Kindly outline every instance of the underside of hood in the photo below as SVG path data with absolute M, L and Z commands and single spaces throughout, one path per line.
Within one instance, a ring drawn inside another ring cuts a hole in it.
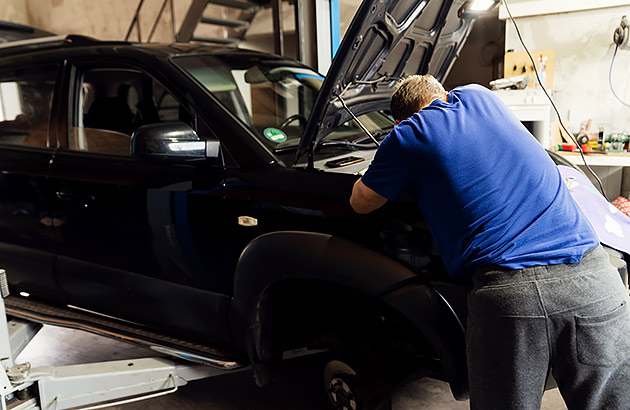
M 313 147 L 323 138 L 337 127 L 353 117 L 343 105 L 341 99 L 356 116 L 375 110 L 387 110 L 397 80 L 412 74 L 432 74 L 438 81 L 443 81 L 451 68 L 472 27 L 473 19 L 466 13 L 461 13 L 468 6 L 469 0 L 364 0 L 346 33 L 318 95 L 302 137 L 296 157 L 296 162 L 306 153 L 312 154 Z

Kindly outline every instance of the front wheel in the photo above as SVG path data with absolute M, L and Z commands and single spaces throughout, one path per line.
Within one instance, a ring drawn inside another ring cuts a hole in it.
M 380 377 L 369 377 L 360 374 L 348 364 L 338 360 L 332 360 L 326 366 L 324 372 L 324 381 L 326 390 L 330 403 L 334 409 L 341 410 L 391 410 L 391 386 L 383 381 Z

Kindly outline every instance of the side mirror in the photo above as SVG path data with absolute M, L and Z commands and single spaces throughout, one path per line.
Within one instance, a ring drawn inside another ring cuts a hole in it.
M 145 125 L 137 129 L 131 136 L 131 151 L 133 156 L 144 158 L 159 159 L 174 162 L 195 159 L 209 159 L 218 158 L 220 145 L 218 141 L 208 141 L 200 139 L 194 130 L 187 124 L 180 122 L 170 122 Z

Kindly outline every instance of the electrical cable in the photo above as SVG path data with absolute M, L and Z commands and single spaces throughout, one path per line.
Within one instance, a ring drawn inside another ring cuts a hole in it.
M 542 83 L 536 65 L 535 61 L 525 44 L 518 27 L 510 11 L 506 0 L 502 0 L 510 19 L 513 24 L 520 42 L 530 59 L 539 85 L 550 102 L 555 112 L 562 129 L 571 139 L 575 144 L 580 152 L 583 163 L 590 173 L 595 179 L 599 185 L 600 190 L 605 199 L 609 201 L 606 195 L 601 181 L 588 164 L 583 151 L 580 145 L 575 138 L 572 133 L 569 132 L 562 120 L 559 112 L 553 100 Z
M 612 78 L 612 72 L 613 66 L 617 52 L 619 48 L 619 44 L 616 44 L 615 50 L 612 58 L 610 67 L 609 72 L 609 83 L 611 91 L 615 98 L 622 104 L 627 107 L 630 107 L 630 104 L 627 103 L 622 100 L 616 93 L 613 87 Z

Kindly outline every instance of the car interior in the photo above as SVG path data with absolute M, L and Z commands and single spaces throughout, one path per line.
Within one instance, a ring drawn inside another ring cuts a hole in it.
M 75 150 L 122 155 L 130 155 L 131 136 L 135 130 L 144 125 L 163 122 L 182 121 L 190 124 L 190 117 L 173 96 L 166 91 L 160 84 L 148 75 L 137 70 L 114 68 L 110 69 L 93 69 L 85 71 L 82 76 L 80 90 L 75 109 L 75 114 L 70 132 L 69 148 Z

